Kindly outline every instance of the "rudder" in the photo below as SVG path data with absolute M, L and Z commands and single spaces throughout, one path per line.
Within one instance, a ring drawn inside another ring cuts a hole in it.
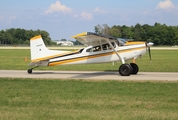
M 31 60 L 33 60 L 45 57 L 47 52 L 48 51 L 49 51 L 47 47 L 46 49 L 46 45 L 45 45 L 41 35 L 37 35 L 39 36 L 36 36 L 30 39 L 30 46 L 31 56 Z

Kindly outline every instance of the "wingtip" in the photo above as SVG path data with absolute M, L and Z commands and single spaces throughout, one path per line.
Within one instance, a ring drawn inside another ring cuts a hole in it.
M 78 37 L 87 35 L 88 32 L 82 32 L 84 33 L 80 33 L 76 35 L 72 36 L 72 38 L 77 38 Z

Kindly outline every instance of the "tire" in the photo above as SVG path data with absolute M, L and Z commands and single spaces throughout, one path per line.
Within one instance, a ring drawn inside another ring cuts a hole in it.
M 30 75 L 32 73 L 32 69 L 28 69 L 27 71 Z
M 139 70 L 139 69 L 138 65 L 134 63 L 130 63 L 131 67 L 132 67 L 132 71 L 131 74 L 137 74 Z
M 121 76 L 129 76 L 131 74 L 132 68 L 130 64 L 122 64 L 119 68 L 119 72 Z

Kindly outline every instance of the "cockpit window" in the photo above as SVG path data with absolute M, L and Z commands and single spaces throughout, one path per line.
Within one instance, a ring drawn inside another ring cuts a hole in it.
M 83 48 L 79 50 L 79 53 L 83 53 L 81 52 L 85 49 Z
M 96 46 L 92 48 L 93 52 L 101 51 L 101 46 L 99 45 L 97 46 Z
M 89 48 L 85 51 L 88 52 L 92 52 L 92 48 Z
M 89 48 L 85 51 L 87 52 L 94 52 L 101 51 L 102 50 L 100 45 L 96 46 L 93 46 L 95 47 Z
M 110 44 L 103 44 L 102 46 L 103 50 L 108 50 L 110 48 L 109 45 Z
M 86 49 L 86 52 L 96 52 L 104 50 L 111 50 L 112 48 L 107 42 L 106 44 L 98 45 L 91 48 Z M 115 42 L 113 42 L 111 43 L 114 48 L 116 48 L 116 46 Z
M 116 46 L 114 42 L 111 43 L 115 49 Z
M 102 46 L 103 50 L 113 49 L 112 48 L 107 42 L 107 44 L 103 44 Z M 111 43 L 114 48 L 116 47 L 115 43 L 113 42 Z

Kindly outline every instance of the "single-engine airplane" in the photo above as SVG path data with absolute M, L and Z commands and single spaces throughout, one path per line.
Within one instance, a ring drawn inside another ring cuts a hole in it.
M 101 63 L 110 62 L 121 61 L 122 63 L 119 68 L 118 71 L 119 72 L 121 76 L 128 76 L 131 74 L 137 74 L 139 70 L 139 68 L 135 62 L 135 60 L 143 55 L 148 51 L 149 53 L 150 59 L 151 61 L 150 46 L 154 45 L 150 41 L 149 43 L 145 42 L 137 42 L 122 40 L 114 37 L 103 35 L 98 34 L 90 32 L 83 32 L 72 37 L 74 38 L 80 42 L 84 44 L 89 45 L 87 47 L 80 49 L 77 51 L 72 52 L 68 51 L 50 50 L 46 47 L 43 40 L 41 35 L 33 37 L 30 40 L 31 64 L 30 62 L 29 66 L 34 66 L 26 71 L 30 74 L 31 74 L 33 69 L 40 66 L 54 66 L 58 65 L 77 64 L 82 64 Z M 133 62 L 128 64 L 128 60 L 133 60 Z

